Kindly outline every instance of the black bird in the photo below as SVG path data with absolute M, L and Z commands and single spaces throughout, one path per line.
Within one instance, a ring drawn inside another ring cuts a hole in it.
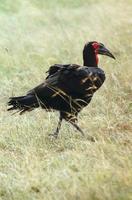
M 77 124 L 77 118 L 78 114 L 83 108 L 89 104 L 92 98 L 94 93 L 100 88 L 105 80 L 105 74 L 103 70 L 98 67 L 98 54 L 105 55 L 115 59 L 111 52 L 101 43 L 95 42 L 97 41 L 93 41 L 88 43 L 84 46 L 83 53 L 83 66 L 75 64 L 56 64 L 50 67 L 48 71 L 47 70 L 48 75 L 43 83 L 39 85 L 31 90 L 24 96 L 14 97 L 10 97 L 8 104 L 10 106 L 7 111 L 18 109 L 22 115 L 26 111 L 30 111 L 40 106 L 47 111 L 54 110 L 58 110 L 60 113 L 59 122 L 56 130 L 53 134 L 49 134 L 57 138 L 61 125 L 62 120 L 64 119 L 69 122 L 79 131 L 84 135 L 83 131 L 81 129 Z M 93 140 L 93 137 L 89 136 L 89 140 Z

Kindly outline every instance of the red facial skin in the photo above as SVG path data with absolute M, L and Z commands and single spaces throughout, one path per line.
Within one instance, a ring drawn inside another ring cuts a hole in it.
M 98 55 L 99 43 L 95 42 L 92 44 L 92 45 L 95 51 L 96 61 L 97 66 L 99 61 Z

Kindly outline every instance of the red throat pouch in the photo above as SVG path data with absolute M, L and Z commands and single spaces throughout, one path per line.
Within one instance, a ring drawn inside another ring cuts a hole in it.
M 92 45 L 95 51 L 96 61 L 97 66 L 99 61 L 98 55 L 98 52 L 99 44 L 96 42 L 95 41 Z
M 96 58 L 96 64 L 98 65 L 99 60 L 97 52 L 95 52 Z

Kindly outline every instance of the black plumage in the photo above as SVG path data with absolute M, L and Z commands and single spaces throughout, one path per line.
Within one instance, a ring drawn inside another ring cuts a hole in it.
M 25 96 L 17 97 L 11 97 L 8 103 L 9 107 L 8 110 L 20 109 L 20 115 L 26 111 L 30 111 L 40 106 L 47 111 L 54 110 L 58 110 L 60 113 L 60 117 L 58 125 L 56 130 L 54 134 L 50 134 L 57 137 L 61 124 L 62 119 L 64 119 L 72 124 L 76 128 L 84 135 L 83 131 L 80 128 L 77 124 L 77 118 L 78 114 L 83 108 L 89 104 L 92 98 L 94 93 L 100 88 L 105 80 L 105 74 L 103 70 L 98 67 L 98 54 L 106 55 L 114 58 L 114 56 L 107 50 L 103 44 L 94 41 L 88 43 L 84 46 L 83 55 L 84 66 L 73 64 L 65 64 L 67 65 L 56 64 L 50 67 L 48 71 L 48 75 L 44 82 L 28 92 Z M 94 140 L 90 135 L 88 139 Z

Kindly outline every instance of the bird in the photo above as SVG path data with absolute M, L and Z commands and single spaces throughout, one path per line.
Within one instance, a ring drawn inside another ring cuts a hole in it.
M 61 128 L 62 120 L 66 121 L 73 125 L 83 136 L 85 135 L 83 130 L 79 127 L 78 122 L 78 115 L 82 109 L 88 105 L 91 101 L 95 92 L 101 87 L 105 80 L 105 72 L 98 66 L 99 60 L 98 56 L 99 54 L 111 57 L 111 58 L 115 59 L 114 55 L 106 48 L 104 44 L 96 41 L 87 42 L 84 46 L 83 51 L 83 65 L 73 64 L 55 64 L 49 67 L 49 69 L 47 72 L 47 76 L 43 82 L 37 86 L 30 90 L 23 96 L 14 97 L 10 97 L 8 103 L 8 111 L 14 110 L 18 110 L 20 115 L 27 111 L 31 111 L 36 108 L 40 107 L 46 111 L 54 110 L 59 111 L 59 119 L 57 127 L 54 133 L 49 135 L 57 138 Z M 91 141 L 95 141 L 91 135 L 88 135 L 88 139 Z

